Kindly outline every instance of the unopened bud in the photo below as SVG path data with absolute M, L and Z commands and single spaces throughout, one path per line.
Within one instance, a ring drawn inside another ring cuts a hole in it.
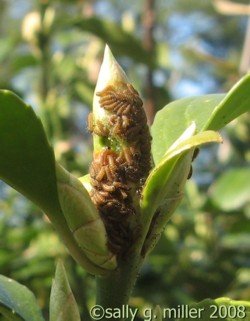
M 134 241 L 134 233 L 133 228 L 136 224 L 136 214 L 139 201 L 141 188 L 148 174 L 151 167 L 151 156 L 150 152 L 151 140 L 145 112 L 142 106 L 143 104 L 139 94 L 129 82 L 124 72 L 113 56 L 108 46 L 106 46 L 104 57 L 95 91 L 93 107 L 93 113 L 89 117 L 89 128 L 94 137 L 94 151 L 93 160 L 90 170 L 90 181 L 92 185 L 91 198 L 98 208 L 105 223 L 109 239 L 110 248 L 114 253 L 123 255 Z

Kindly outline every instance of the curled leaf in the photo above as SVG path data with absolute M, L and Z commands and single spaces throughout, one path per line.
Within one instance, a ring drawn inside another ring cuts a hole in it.
M 87 191 L 78 179 L 73 176 L 60 166 L 57 166 L 57 182 L 59 199 L 63 213 L 75 239 L 90 261 L 99 266 L 106 269 L 114 269 L 116 266 L 116 258 L 109 250 L 107 246 L 107 236 L 105 227 L 101 218 L 92 201 L 91 200 Z
M 182 140 L 179 138 L 179 143 L 169 148 L 160 162 L 152 171 L 146 181 L 142 194 L 141 206 L 145 231 L 147 231 L 147 235 L 143 250 L 143 254 L 145 254 L 153 248 L 158 240 L 165 225 L 182 199 L 185 183 L 187 179 L 191 165 L 194 148 L 207 143 L 216 142 L 222 142 L 221 138 L 218 133 L 211 131 L 202 132 L 190 137 L 193 130 L 187 130 L 188 135 L 182 135 Z

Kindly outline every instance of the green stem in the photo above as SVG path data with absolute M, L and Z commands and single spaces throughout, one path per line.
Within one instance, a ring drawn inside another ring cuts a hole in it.
M 130 255 L 130 258 L 125 260 L 120 260 L 118 263 L 119 265 L 117 270 L 111 273 L 107 276 L 97 277 L 96 281 L 97 283 L 97 297 L 96 304 L 99 305 L 105 309 L 108 308 L 119 308 L 121 309 L 123 305 L 127 305 L 135 283 L 142 264 L 142 258 L 134 253 L 134 255 Z M 109 318 L 107 320 L 114 321 L 112 320 L 121 321 L 122 319 L 118 320 L 117 318 Z M 102 320 L 106 320 L 105 315 Z

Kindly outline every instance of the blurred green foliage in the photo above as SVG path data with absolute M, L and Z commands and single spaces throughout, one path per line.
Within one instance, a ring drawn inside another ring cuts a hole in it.
M 92 143 L 86 128 L 86 118 L 92 103 L 92 96 L 102 57 L 104 42 L 108 43 L 137 89 L 144 95 L 146 90 L 144 80 L 149 66 L 153 71 L 156 108 L 160 109 L 174 98 L 189 95 L 226 91 L 239 77 L 238 69 L 245 29 L 246 17 L 221 16 L 215 10 L 211 1 L 158 1 L 155 10 L 157 21 L 155 28 L 156 50 L 150 53 L 145 51 L 143 41 L 142 9 L 143 1 L 114 2 L 110 0 L 98 1 L 21 0 L 17 2 L 2 0 L 0 4 L 0 87 L 14 91 L 33 106 L 42 119 L 50 141 L 54 145 L 57 159 L 70 171 L 79 176 L 86 174 L 91 158 Z M 186 188 L 186 197 L 168 225 L 163 236 L 142 270 L 131 304 L 140 307 L 151 305 L 172 306 L 202 300 L 207 297 L 229 296 L 233 299 L 250 300 L 250 234 L 249 171 L 248 167 L 250 158 L 249 146 L 250 128 L 249 115 L 245 115 L 230 124 L 223 132 L 224 144 L 218 147 L 210 147 L 201 152 L 194 166 L 194 173 Z M 57 258 L 61 257 L 65 259 L 69 279 L 84 320 L 88 320 L 87 307 L 93 304 L 95 289 L 93 279 L 78 267 L 70 258 L 45 216 L 37 208 L 4 184 L 0 182 L 0 273 L 23 283 L 34 292 L 44 313 L 48 314 L 48 296 Z

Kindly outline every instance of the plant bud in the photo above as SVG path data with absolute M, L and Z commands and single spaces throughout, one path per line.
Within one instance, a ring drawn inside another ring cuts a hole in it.
M 92 188 L 90 193 L 92 200 L 97 207 L 104 221 L 107 230 L 109 241 L 109 247 L 112 252 L 122 256 L 126 254 L 128 250 L 135 241 L 135 228 L 138 219 L 137 210 L 142 186 L 151 168 L 151 156 L 150 152 L 151 140 L 145 112 L 142 106 L 143 104 L 139 94 L 129 82 L 124 72 L 113 56 L 107 45 L 94 96 L 93 113 L 89 117 L 89 129 L 93 133 L 94 143 L 94 148 L 93 161 L 90 168 L 90 181 Z

